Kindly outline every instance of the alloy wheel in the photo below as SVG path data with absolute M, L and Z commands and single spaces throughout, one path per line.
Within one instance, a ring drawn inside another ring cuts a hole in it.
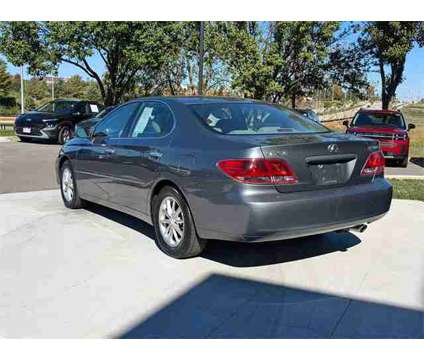
M 74 192 L 74 187 L 73 178 L 71 170 L 67 167 L 63 170 L 62 177 L 62 191 L 65 198 L 67 202 L 71 202 L 73 200 Z
M 174 247 L 178 246 L 183 239 L 184 231 L 184 216 L 182 208 L 178 201 L 174 197 L 168 196 L 162 200 L 159 209 L 159 228 L 162 236 L 165 241 L 169 246 Z

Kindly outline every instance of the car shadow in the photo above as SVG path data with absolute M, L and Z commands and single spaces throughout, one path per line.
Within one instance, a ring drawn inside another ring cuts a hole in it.
M 423 167 L 424 167 L 424 157 L 412 157 L 410 160 L 411 163 L 413 163 L 418 166 Z
M 356 236 L 349 232 L 333 232 L 325 234 L 298 238 L 288 240 L 258 243 L 249 243 L 233 242 L 210 239 L 208 245 L 200 256 L 208 260 L 234 267 L 245 267 L 264 266 L 274 264 L 291 262 L 313 257 L 320 256 L 340 251 L 346 251 L 350 248 L 360 244 L 361 240 Z M 86 209 L 96 214 L 139 232 L 154 241 L 156 236 L 153 227 L 147 223 L 133 216 L 93 203 L 88 203 Z
M 127 327 L 110 335 L 114 338 L 138 339 L 147 338 L 163 338 L 167 339 L 178 338 L 222 338 L 226 339 L 237 338 L 419 338 L 424 337 L 423 311 L 386 303 L 369 300 L 357 297 L 349 297 L 314 289 L 296 287 L 219 274 L 211 274 L 145 318 L 136 319 Z

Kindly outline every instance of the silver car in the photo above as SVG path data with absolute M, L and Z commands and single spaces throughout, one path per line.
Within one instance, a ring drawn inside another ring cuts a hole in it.
M 376 141 L 333 132 L 322 125 L 277 105 L 243 99 L 208 97 L 156 97 L 133 100 L 117 107 L 100 121 L 91 132 L 90 137 L 74 138 L 61 149 L 57 161 L 56 170 L 64 204 L 70 208 L 80 208 L 87 200 L 133 215 L 155 226 L 157 246 L 165 253 L 177 259 L 199 255 L 209 239 L 250 242 L 278 240 L 353 228 L 365 229 L 365 225 L 381 217 L 389 210 L 393 188 L 384 178 L 384 160 Z

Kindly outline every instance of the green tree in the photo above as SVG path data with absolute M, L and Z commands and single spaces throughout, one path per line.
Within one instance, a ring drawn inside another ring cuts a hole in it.
M 41 78 L 36 77 L 32 77 L 31 79 L 25 82 L 25 107 L 32 108 L 40 106 L 41 104 L 51 100 L 49 88 L 45 80 Z
M 82 70 L 97 83 L 103 100 L 106 106 L 120 102 L 128 92 L 134 88 L 137 82 L 139 86 L 144 86 L 140 81 L 140 74 L 150 74 L 160 71 L 167 63 L 172 62 L 179 56 L 182 39 L 181 24 L 172 22 L 3 22 L 0 28 L 0 49 L 14 65 L 29 64 L 29 72 L 37 74 L 51 72 L 61 63 L 69 63 Z M 106 70 L 104 76 L 93 67 L 91 60 L 93 55 L 97 55 L 102 59 L 103 65 Z
M 380 74 L 381 82 L 382 104 L 382 109 L 388 109 L 390 102 L 394 99 L 398 85 L 404 80 L 403 76 L 407 54 L 413 47 L 415 43 L 422 43 L 422 37 L 423 26 L 422 22 L 413 22 L 409 21 L 397 22 L 380 22 L 366 22 L 362 24 L 359 42 L 362 54 L 369 59 L 369 63 L 372 68 L 377 68 Z
M 59 85 L 56 91 L 56 96 L 59 98 L 85 98 L 86 90 L 87 92 L 88 83 L 83 80 L 80 75 L 74 75 L 64 81 L 62 80 Z
M 6 64 L 0 58 L 0 96 L 4 96 L 8 95 L 11 85 L 11 78 L 8 72 L 7 71 Z
M 345 32 L 339 30 L 339 22 L 281 22 L 269 23 L 265 26 L 255 22 L 237 22 L 233 23 L 223 23 L 224 40 L 220 42 L 222 58 L 230 70 L 232 86 L 246 96 L 277 102 L 289 99 L 293 108 L 298 97 L 312 94 L 318 89 L 326 89 L 333 81 L 345 88 L 355 88 L 359 86 L 359 79 L 363 79 L 363 72 L 360 66 L 353 68 L 350 62 L 352 53 L 340 45 L 340 41 Z

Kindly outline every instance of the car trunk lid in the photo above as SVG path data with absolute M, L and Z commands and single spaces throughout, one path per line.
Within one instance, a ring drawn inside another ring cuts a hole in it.
M 349 135 L 333 133 L 321 133 L 317 134 L 289 134 L 276 137 L 270 137 L 261 139 L 260 147 L 265 158 L 275 158 L 285 160 L 295 172 L 298 182 L 293 184 L 274 185 L 279 192 L 302 191 L 320 189 L 367 182 L 371 180 L 360 175 L 361 170 L 370 152 L 378 150 L 378 142 L 367 139 L 359 139 Z

